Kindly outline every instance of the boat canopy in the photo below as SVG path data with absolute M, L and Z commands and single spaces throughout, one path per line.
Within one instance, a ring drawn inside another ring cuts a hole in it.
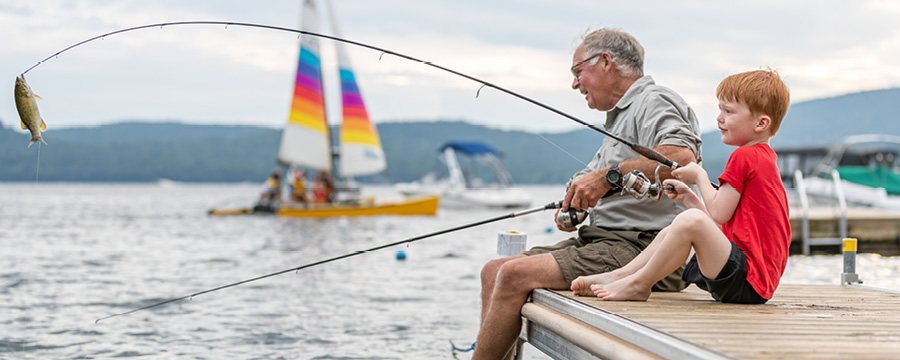
M 439 152 L 444 152 L 447 148 L 451 148 L 457 151 L 459 151 L 468 155 L 472 155 L 491 154 L 495 156 L 501 156 L 502 153 L 484 143 L 472 141 L 465 142 L 461 141 L 454 141 L 444 144 L 439 150 Z
M 870 187 L 883 188 L 891 195 L 900 195 L 900 174 L 887 167 L 853 166 L 839 166 L 837 169 L 842 179 L 859 184 L 865 185 Z

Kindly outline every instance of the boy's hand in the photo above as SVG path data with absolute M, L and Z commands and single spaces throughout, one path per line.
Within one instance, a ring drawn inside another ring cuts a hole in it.
M 674 189 L 670 190 L 665 190 L 665 194 L 671 199 L 675 201 L 684 202 L 685 198 L 688 193 L 693 194 L 689 187 L 683 182 L 678 180 L 672 179 L 668 179 L 663 181 L 663 185 L 672 185 Z
M 708 178 L 706 171 L 700 166 L 696 163 L 692 162 L 682 167 L 672 171 L 672 175 L 677 179 L 688 185 L 695 185 Z
M 705 210 L 705 206 L 702 201 L 692 190 L 688 185 L 681 181 L 673 179 L 668 179 L 663 182 L 664 185 L 672 185 L 674 189 L 665 191 L 666 195 L 671 199 L 682 203 L 689 208 L 696 208 Z

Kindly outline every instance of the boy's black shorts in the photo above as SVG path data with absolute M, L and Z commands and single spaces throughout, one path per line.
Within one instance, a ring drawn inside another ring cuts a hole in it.
M 761 297 L 747 280 L 747 260 L 745 255 L 735 243 L 731 242 L 731 252 L 728 260 L 718 275 L 715 279 L 709 279 L 703 276 L 700 270 L 696 255 L 688 262 L 682 275 L 682 279 L 688 283 L 695 283 L 700 288 L 709 292 L 715 300 L 724 303 L 763 304 L 768 300 Z

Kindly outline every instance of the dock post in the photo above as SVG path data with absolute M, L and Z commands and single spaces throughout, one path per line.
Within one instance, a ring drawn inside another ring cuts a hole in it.
M 525 233 L 521 233 L 514 231 L 507 231 L 498 233 L 497 252 L 497 257 L 507 257 L 519 254 L 526 250 L 527 236 Z M 520 336 L 517 340 L 515 352 L 515 359 L 519 360 L 523 359 L 523 351 L 524 341 Z
M 859 278 L 856 272 L 857 238 L 843 238 L 843 272 L 841 276 L 841 285 L 857 285 L 863 282 Z
M 498 233 L 497 252 L 497 257 L 507 257 L 519 254 L 526 250 L 527 235 L 525 233 L 521 233 L 514 231 L 507 231 Z

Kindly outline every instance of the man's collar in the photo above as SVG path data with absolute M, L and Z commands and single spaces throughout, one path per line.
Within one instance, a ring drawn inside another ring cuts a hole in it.
M 633 101 L 639 94 L 643 92 L 645 88 L 651 85 L 654 85 L 655 83 L 652 77 L 648 75 L 645 75 L 635 81 L 629 88 L 623 96 L 619 100 L 615 105 L 614 110 L 617 109 L 621 110 L 626 108 L 630 106 Z
M 606 112 L 607 118 L 605 124 L 606 129 L 610 129 L 618 115 L 618 113 L 629 107 L 636 97 L 643 92 L 645 88 L 656 83 L 650 75 L 645 75 L 635 81 L 626 92 L 619 100 L 614 107 L 614 108 Z

